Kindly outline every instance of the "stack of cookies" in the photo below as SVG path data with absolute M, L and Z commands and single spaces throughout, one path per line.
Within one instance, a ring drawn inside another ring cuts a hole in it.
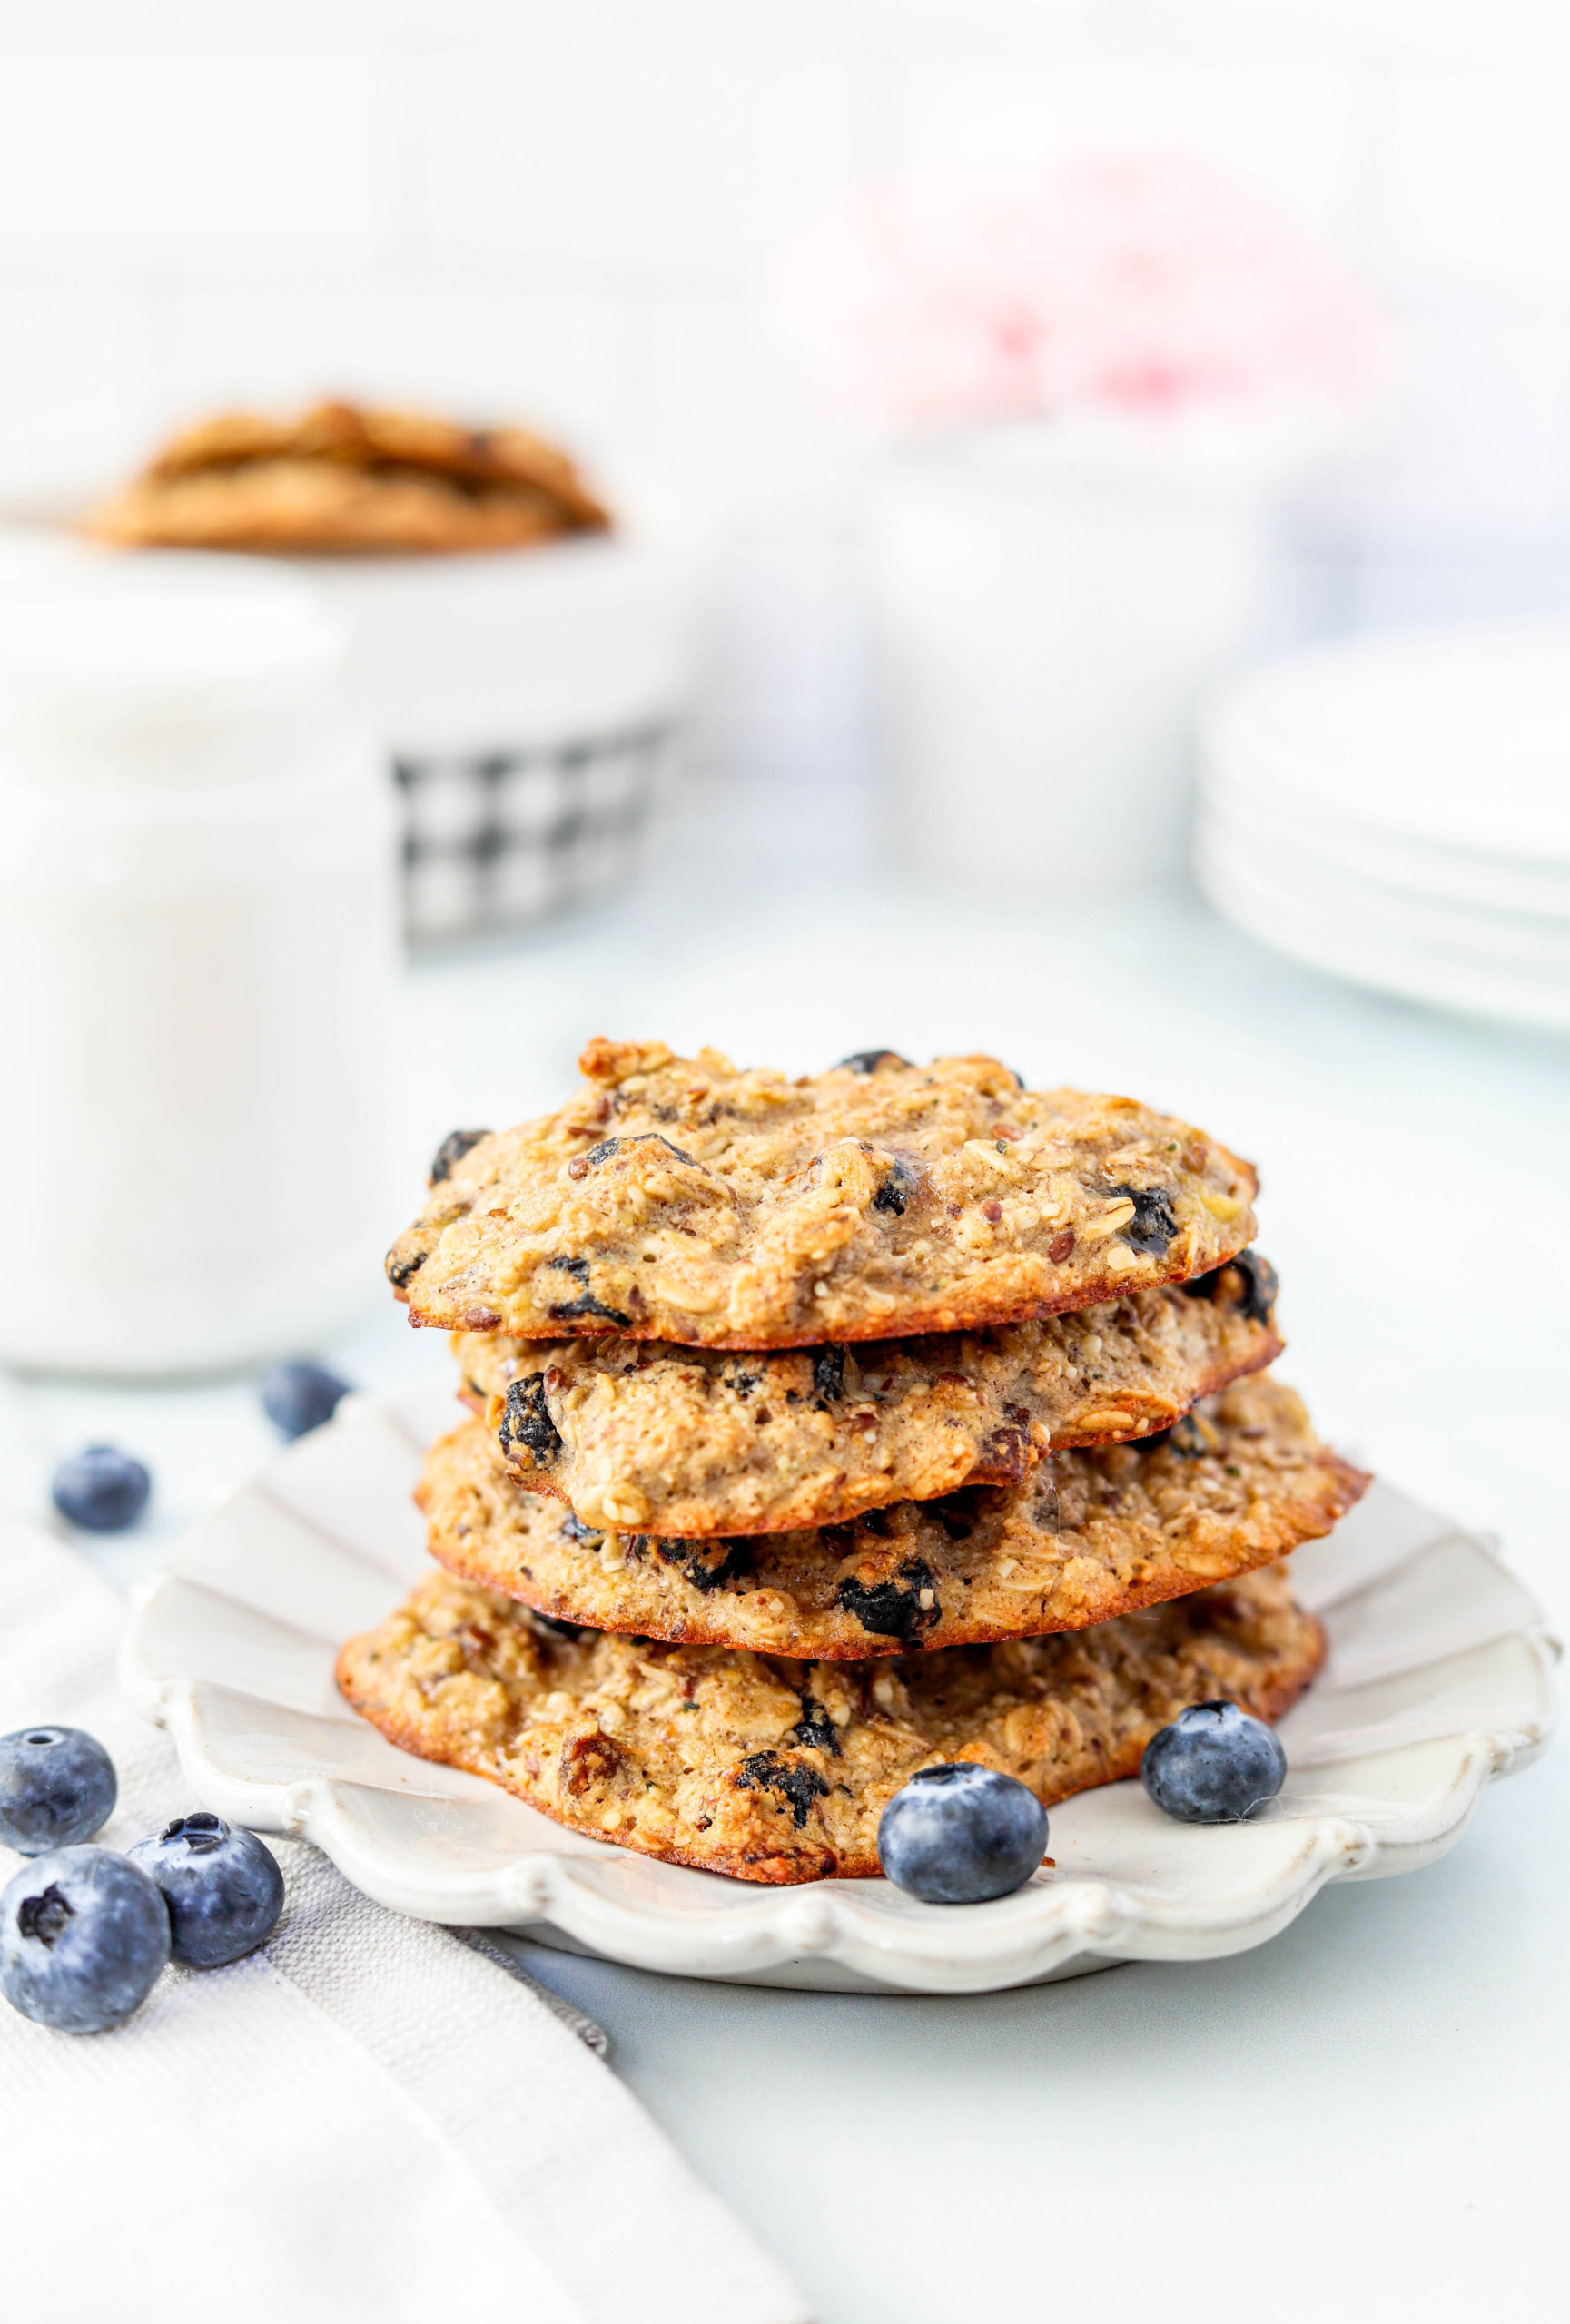
M 875 1874 L 881 1811 L 918 1768 L 975 1760 L 1025 1782 L 1044 1804 L 1136 1772 L 1147 1739 L 1188 1704 L 1223 1697 L 1275 1719 L 1311 1680 L 1324 1652 L 1318 1624 L 1293 1602 L 1282 1559 L 1336 1523 L 1368 1481 L 1316 1440 L 1300 1400 L 1267 1371 L 1279 1352 L 1272 1270 L 1252 1251 L 1254 1172 L 1202 1132 L 1123 1098 L 1030 1090 L 991 1057 L 943 1058 L 924 1068 L 877 1050 L 800 1081 L 653 1045 L 590 1043 L 579 1096 L 557 1113 L 505 1133 L 455 1132 L 437 1156 L 427 1208 L 389 1254 L 388 1274 L 415 1322 L 452 1330 L 468 1419 L 430 1450 L 420 1491 L 437 1569 L 388 1622 L 342 1649 L 339 1683 L 359 1711 L 404 1748 L 490 1777 L 566 1825 L 666 1859 L 772 1884 Z

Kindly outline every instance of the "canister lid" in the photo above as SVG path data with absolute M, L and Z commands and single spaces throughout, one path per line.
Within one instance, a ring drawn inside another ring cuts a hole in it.
M 344 639 L 341 625 L 309 584 L 245 558 L 153 554 L 113 558 L 91 557 L 0 582 L 0 784 L 163 784 L 260 779 L 290 771 L 337 736 Z

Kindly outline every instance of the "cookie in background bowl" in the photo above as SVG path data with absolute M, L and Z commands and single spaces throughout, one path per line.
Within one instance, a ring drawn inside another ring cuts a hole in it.
M 240 551 L 284 560 L 331 601 L 349 632 L 349 699 L 384 751 L 400 805 L 405 927 L 411 942 L 439 943 L 515 929 L 608 893 L 630 875 L 656 788 L 679 753 L 694 705 L 716 547 L 712 526 L 687 497 L 624 475 L 605 493 L 565 448 L 518 424 L 481 425 L 397 408 L 332 399 L 295 416 L 237 410 L 204 420 L 165 443 L 129 484 L 93 509 L 77 528 L 127 555 L 176 549 L 201 558 Z
M 530 545 L 578 532 L 607 530 L 612 519 L 566 451 L 521 427 L 471 428 L 431 415 L 332 399 L 289 419 L 241 410 L 217 415 L 173 437 L 126 487 L 90 512 L 84 529 L 114 546 L 338 554 L 448 553 Z

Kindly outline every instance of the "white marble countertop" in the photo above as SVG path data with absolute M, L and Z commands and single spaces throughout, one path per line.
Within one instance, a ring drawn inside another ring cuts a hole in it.
M 1570 2298 L 1557 2208 L 1566 2156 L 1570 1758 L 1554 1754 L 1491 1794 L 1456 1852 L 1425 1874 L 1326 1892 L 1271 1945 L 1211 1965 L 1137 1965 L 1057 1987 L 957 2000 L 823 1996 L 701 1986 L 531 1949 L 531 1965 L 607 2025 L 621 2072 L 693 2161 L 820 2299 L 825 2324 L 963 2324 L 1010 2315 L 1150 2313 L 1176 2324 L 1232 2307 L 1279 2318 L 1526 2318 Z M 419 965 L 405 987 L 397 1158 L 413 1212 L 425 1158 L 452 1125 L 509 1121 L 557 1101 L 588 1034 L 647 1035 L 804 1071 L 856 1048 L 993 1049 L 1031 1078 L 1130 1090 L 1201 1123 L 1262 1163 L 1261 1244 L 1282 1272 L 1287 1376 L 1308 1393 L 1323 1432 L 1417 1496 L 1502 1536 L 1510 1561 L 1562 1625 L 1569 1610 L 1563 1503 L 1550 1465 L 1570 1385 L 1570 1042 L 1440 1017 L 1318 979 L 1237 937 L 1188 898 L 1016 904 L 948 896 L 873 872 L 854 830 L 820 802 L 746 815 L 690 803 L 631 898 L 520 944 Z M 53 1462 L 91 1437 L 125 1443 L 155 1470 L 153 1512 L 137 1534 L 82 1549 L 118 1582 L 134 1580 L 214 1495 L 273 1449 L 250 1380 L 134 1389 L 0 1375 L 0 1508 L 44 1518 Z M 374 1251 L 404 1219 L 397 1210 L 370 1237 L 365 1317 L 316 1353 L 366 1389 L 439 1380 L 448 1361 L 440 1334 L 413 1334 L 378 1289 Z

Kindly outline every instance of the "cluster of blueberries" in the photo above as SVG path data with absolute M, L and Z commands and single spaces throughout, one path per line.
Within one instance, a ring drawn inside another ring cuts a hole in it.
M 275 1858 L 256 1836 L 203 1810 L 182 1816 L 123 1855 L 89 1843 L 114 1810 L 119 1790 L 114 1764 L 96 1739 L 79 1728 L 39 1725 L 0 1738 L 0 1840 L 31 1860 L 0 1894 L 0 1992 L 21 2013 L 51 2027 L 75 2032 L 103 2031 L 124 2022 L 143 2001 L 169 1960 L 203 1969 L 239 1960 L 267 1940 L 282 1910 L 283 1881 Z M 145 1464 L 113 1445 L 93 1444 L 62 1461 L 51 1483 L 55 1508 L 73 1526 L 99 1534 L 123 1531 L 141 1520 L 153 1482 Z M 293 1361 L 272 1366 L 260 1382 L 260 1402 L 283 1437 L 295 1439 L 331 1419 L 348 1384 L 315 1363 Z
M 146 1508 L 153 1484 L 144 1463 L 114 1446 L 100 1443 L 88 1446 L 60 1462 L 52 1482 L 52 1498 L 61 1515 L 81 1530 L 102 1533 L 121 1531 L 137 1523 Z M 263 1409 L 284 1438 L 293 1440 L 327 1422 L 349 1390 L 346 1383 L 323 1367 L 301 1359 L 274 1364 L 262 1377 L 258 1390 Z
M 879 1823 L 878 1847 L 882 1870 L 893 1883 L 928 1903 L 948 1905 L 987 1901 L 1011 1894 L 1025 1883 L 1042 1862 L 1049 1831 L 1047 1813 L 1026 1786 L 1003 1773 L 968 1762 L 922 1769 L 891 1799 Z M 1144 1750 L 1140 1773 L 1146 1791 L 1158 1807 L 1179 1821 L 1201 1824 L 1239 1822 L 1280 1791 L 1286 1774 L 1285 1751 L 1273 1729 L 1228 1700 L 1190 1706 L 1153 1737 Z
M 39 1725 L 0 1738 L 0 1840 L 31 1859 L 0 1893 L 0 1992 L 22 2014 L 55 2029 L 83 2033 L 104 2031 L 123 2023 L 140 2006 L 170 1959 L 193 1968 L 213 1968 L 238 1960 L 266 1941 L 279 1920 L 285 1888 L 278 1863 L 257 1836 L 202 1810 L 180 1817 L 123 1854 L 88 1842 L 112 1814 L 119 1793 L 115 1768 L 100 1742 L 80 1728 Z

